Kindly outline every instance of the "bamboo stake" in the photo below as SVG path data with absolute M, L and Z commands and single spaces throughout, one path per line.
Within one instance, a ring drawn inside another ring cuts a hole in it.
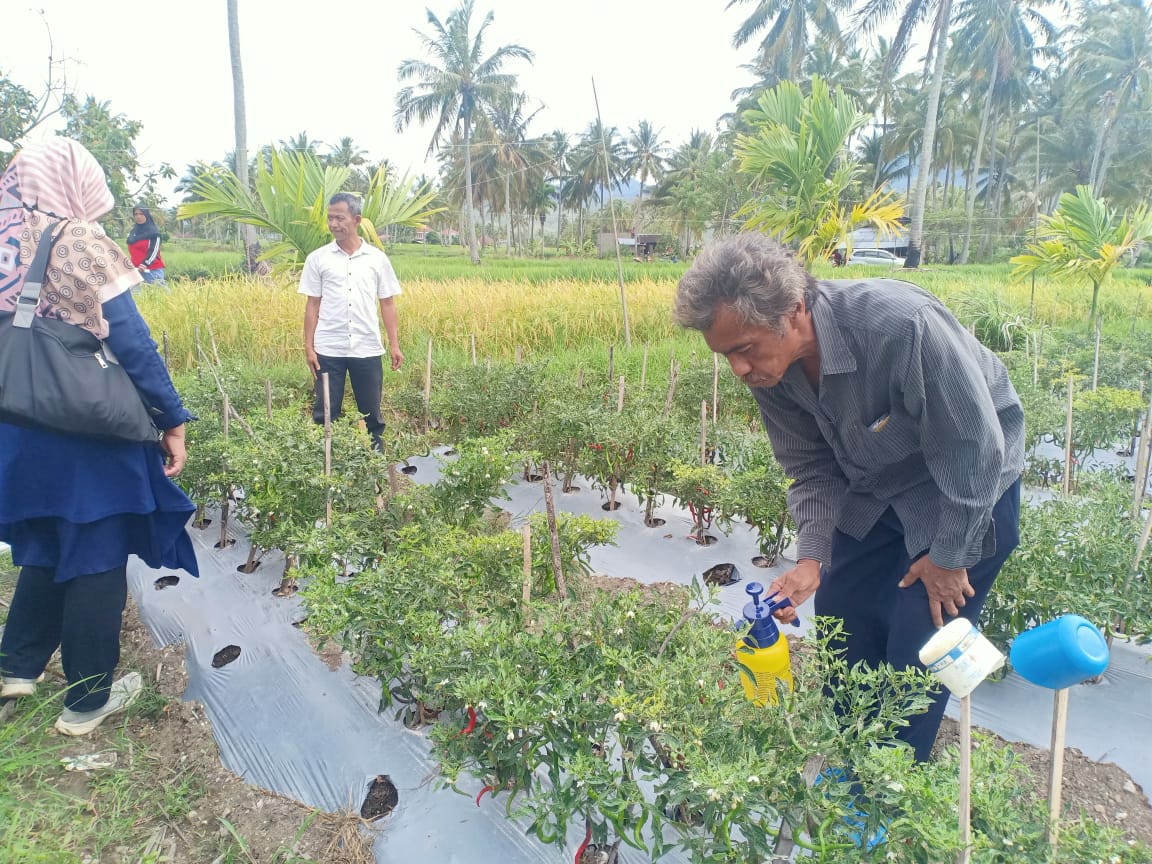
M 669 387 L 664 410 L 664 416 L 669 416 L 673 402 L 679 370 L 679 363 L 673 363 L 669 384 Z
M 622 413 L 624 405 L 625 389 L 625 376 L 621 375 L 619 378 L 617 412 L 618 414 Z
M 1033 336 L 1034 341 L 1033 362 L 1033 366 L 1032 383 L 1034 387 L 1038 385 L 1038 371 L 1040 356 L 1040 351 L 1041 343 L 1039 333 Z
M 700 416 L 701 422 L 700 447 L 700 463 L 703 468 L 707 463 L 707 435 L 708 405 L 705 399 L 701 404 Z
M 1054 852 L 1058 843 L 1062 792 L 1062 781 L 1068 700 L 1068 688 L 1062 688 L 1055 691 L 1054 702 L 1050 760 L 1049 795 L 1049 816 L 1045 837 Z
M 1138 518 L 1141 509 L 1146 487 L 1149 464 L 1150 451 L 1152 451 L 1152 400 L 1150 400 L 1149 408 L 1145 418 L 1137 446 L 1135 473 L 1133 495 L 1132 518 Z
M 271 380 L 265 379 L 265 399 L 266 415 L 268 419 L 271 419 L 273 415 L 273 392 Z
M 387 468 L 388 480 L 392 499 L 399 495 L 400 489 L 399 474 L 394 463 L 389 463 Z
M 1072 479 L 1072 456 L 1073 448 L 1072 444 L 1073 424 L 1073 381 L 1070 376 L 1068 383 L 1067 414 L 1065 432 L 1066 436 L 1065 459 L 1065 469 L 1063 479 L 1063 492 L 1068 495 L 1071 491 Z
M 631 348 L 631 339 L 627 301 L 623 275 L 623 266 L 621 257 L 615 208 L 613 202 L 610 183 L 608 189 L 608 202 L 612 219 L 613 235 L 613 241 L 615 247 L 622 312 L 622 320 L 625 338 L 625 346 Z M 601 151 L 607 176 L 612 176 L 608 158 L 608 153 L 594 78 L 592 82 L 593 93 L 601 139 Z
M 522 609 L 522 615 L 526 621 L 528 615 L 531 597 L 532 585 L 531 526 L 526 521 L 522 527 L 523 537 L 523 575 L 521 605 Z
M 581 366 L 578 371 L 578 375 L 577 384 L 578 389 L 583 389 L 584 385 L 584 371 Z
M 675 353 L 675 347 L 673 344 L 670 348 L 670 353 L 669 372 L 671 376 L 674 373 L 676 368 Z
M 213 329 L 210 320 L 206 319 L 206 324 L 216 366 L 218 367 L 222 366 Z
M 222 391 L 222 429 L 224 441 L 229 438 L 230 428 L 231 403 L 227 393 Z
M 474 332 L 470 337 L 471 345 L 471 357 L 472 365 L 477 366 L 476 339 Z
M 517 345 L 515 355 L 515 360 L 516 364 L 521 364 L 523 356 L 523 351 L 522 346 Z
M 647 341 L 644 346 L 640 384 L 640 390 L 643 391 L 646 387 L 646 377 L 648 361 L 649 347 Z
M 196 361 L 197 377 L 198 381 L 202 379 L 202 376 L 200 366 L 200 358 L 203 354 L 203 350 L 201 346 L 200 329 L 198 324 L 194 326 L 194 339 L 196 350 Z
M 609 383 L 615 379 L 614 366 L 614 346 L 610 345 L 608 349 L 608 377 Z
M 321 383 L 323 394 L 324 444 L 324 473 L 326 478 L 331 478 L 331 457 L 332 433 L 330 391 L 329 373 L 321 373 Z M 325 520 L 325 528 L 331 528 L 333 508 L 330 489 L 326 493 Z
M 432 340 L 430 337 L 428 341 L 423 397 L 425 426 L 430 426 L 430 404 L 431 382 L 432 358 Z
M 713 388 L 712 411 L 712 420 L 714 426 L 717 422 L 718 408 L 718 395 L 719 367 L 718 356 L 714 351 L 713 356 Z
M 163 356 L 165 367 L 169 369 L 169 339 L 168 332 L 165 330 L 162 335 L 163 352 Z
M 220 526 L 220 536 L 218 547 L 222 550 L 228 547 L 228 528 L 230 512 L 230 489 L 223 494 L 221 503 Z M 231 407 L 228 395 L 222 392 L 222 432 L 224 440 L 228 440 L 230 432 L 230 417 Z
M 1092 383 L 1092 391 L 1096 391 L 1097 387 L 1100 356 L 1101 330 L 1100 320 L 1098 316 L 1095 323 L 1095 338 L 1094 361 Z
M 971 695 L 966 695 L 960 699 L 959 738 L 959 828 L 961 848 L 957 858 L 958 864 L 970 864 L 972 850 L 971 819 Z
M 546 513 L 551 546 L 553 569 L 557 590 L 562 601 L 567 598 L 567 587 L 563 570 L 556 517 L 556 513 L 551 485 L 551 475 L 549 463 L 546 459 L 541 465 L 545 494 Z

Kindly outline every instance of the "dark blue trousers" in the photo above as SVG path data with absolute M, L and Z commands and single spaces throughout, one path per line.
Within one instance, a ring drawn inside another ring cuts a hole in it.
M 361 358 L 337 357 L 318 355 L 321 373 L 329 373 L 330 401 L 330 415 L 333 422 L 341 416 L 344 398 L 346 378 L 350 380 L 357 408 L 365 420 L 367 430 L 376 444 L 380 442 L 385 425 L 381 409 L 383 369 L 381 356 Z M 318 424 L 324 423 L 322 380 L 318 374 L 315 380 L 315 393 L 312 419 Z
M 861 661 L 871 667 L 887 661 L 896 668 L 923 667 L 918 658 L 919 650 L 935 632 L 924 585 L 920 581 L 907 588 L 897 587 L 913 561 L 905 550 L 903 525 L 890 507 L 871 531 L 860 541 L 837 530 L 834 534 L 830 565 L 823 569 L 821 583 L 814 597 L 816 615 L 843 619 L 845 636 L 832 646 L 844 650 L 849 668 Z M 962 616 L 975 624 L 998 572 L 1019 541 L 1020 480 L 1016 481 L 1002 496 L 992 511 L 996 543 L 995 553 L 967 570 L 975 594 L 960 611 Z M 941 687 L 927 713 L 907 717 L 909 725 L 900 730 L 897 737 L 913 747 L 918 761 L 928 761 L 947 703 L 948 692 Z M 834 699 L 836 683 L 831 684 Z
M 63 668 L 69 687 L 65 697 L 65 706 L 80 713 L 95 710 L 107 702 L 115 668 L 119 662 L 122 615 L 127 599 L 126 564 L 112 570 L 57 582 L 52 569 L 25 566 L 21 570 L 0 646 L 0 667 L 5 677 L 34 679 L 42 673 L 55 649 L 60 648 Z

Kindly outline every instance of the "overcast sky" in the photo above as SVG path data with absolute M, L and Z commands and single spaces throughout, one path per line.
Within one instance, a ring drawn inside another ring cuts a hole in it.
M 539 0 L 476 0 L 475 25 L 489 9 L 496 15 L 486 34 L 486 55 L 497 46 L 516 42 L 536 52 L 535 65 L 513 60 L 506 69 L 519 75 L 521 87 L 543 109 L 530 126 L 530 134 L 543 135 L 557 128 L 576 134 L 596 117 L 591 83 L 594 76 L 604 123 L 625 132 L 648 119 L 674 147 L 696 128 L 713 131 L 717 118 L 731 108 L 731 90 L 751 83 L 751 74 L 739 67 L 753 58 L 754 48 L 732 49 L 731 36 L 752 7 L 745 5 L 726 12 L 724 0 L 673 4 L 665 0 L 585 0 L 563 4 Z M 4 0 L 6 31 L 0 69 L 33 92 L 41 92 L 46 75 L 50 28 L 56 58 L 66 58 L 69 83 L 74 92 L 111 102 L 112 109 L 144 124 L 136 143 L 144 165 L 171 164 L 179 173 L 196 160 L 216 161 L 234 147 L 232 91 L 225 0 L 38 0 L 34 9 L 24 0 Z M 404 59 L 424 57 L 415 29 L 428 33 L 426 7 L 444 19 L 455 6 L 454 0 L 416 2 L 349 0 L 327 4 L 298 4 L 274 0 L 239 0 L 249 149 L 306 131 L 311 138 L 333 145 L 346 134 L 374 160 L 386 157 L 402 168 L 434 174 L 435 162 L 425 158 L 432 130 L 418 127 L 397 134 L 393 126 L 398 66 Z

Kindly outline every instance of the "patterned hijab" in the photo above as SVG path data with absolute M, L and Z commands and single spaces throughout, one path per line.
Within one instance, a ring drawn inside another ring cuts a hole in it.
M 98 162 L 82 145 L 72 140 L 60 137 L 25 147 L 14 157 L 0 181 L 0 315 L 13 310 L 41 235 L 54 222 L 60 222 L 52 231 L 57 238 L 48 267 L 38 315 L 55 317 L 88 330 L 101 339 L 107 336 L 107 325 L 101 314 L 101 304 L 138 284 L 141 278 L 95 221 L 112 209 L 114 200 Z

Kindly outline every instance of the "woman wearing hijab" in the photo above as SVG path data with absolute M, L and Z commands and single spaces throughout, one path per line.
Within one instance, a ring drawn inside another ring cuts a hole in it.
M 132 263 L 142 275 L 145 282 L 166 286 L 165 266 L 160 254 L 161 241 L 159 228 L 154 221 L 149 209 L 143 206 L 138 206 L 133 209 L 134 224 L 128 235 L 127 240 Z
M 37 315 L 58 318 L 102 338 L 156 414 L 154 419 L 163 436 L 158 446 L 123 443 L 0 424 L 0 539 L 11 545 L 13 560 L 21 569 L 0 647 L 0 698 L 32 695 L 54 650 L 59 646 L 68 687 L 56 729 L 67 735 L 85 735 L 137 698 L 142 684 L 137 672 L 113 682 L 127 592 L 125 563 L 135 554 L 150 566 L 183 569 L 198 576 L 193 548 L 184 528 L 195 507 L 172 481 L 185 464 L 184 424 L 191 416 L 183 406 L 130 293 L 142 278 L 95 222 L 111 210 L 114 202 L 97 161 L 80 143 L 56 137 L 47 143 L 21 149 L 0 179 L 0 315 L 11 314 L 39 242 L 55 242 Z

